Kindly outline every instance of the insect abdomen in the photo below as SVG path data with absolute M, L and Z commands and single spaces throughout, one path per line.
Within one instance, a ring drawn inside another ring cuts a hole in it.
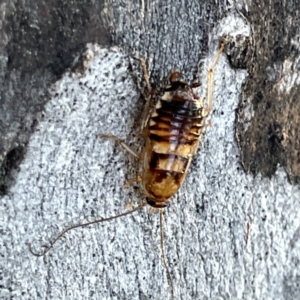
M 148 198 L 148 203 L 155 207 L 162 207 L 166 206 L 166 201 L 177 192 L 184 180 L 191 162 L 192 157 L 195 153 L 198 147 L 203 125 L 202 106 L 194 88 L 181 81 L 172 82 L 170 87 L 166 88 L 165 92 L 157 104 L 155 110 L 152 114 L 148 123 L 146 144 L 144 152 L 144 156 L 142 182 Z

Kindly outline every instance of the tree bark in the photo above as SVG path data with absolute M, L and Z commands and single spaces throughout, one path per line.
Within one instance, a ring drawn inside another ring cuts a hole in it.
M 284 109 L 292 114 L 298 104 L 296 93 L 298 86 L 297 68 L 287 68 L 289 60 L 294 67 L 298 58 L 298 19 L 290 22 L 293 14 L 298 15 L 296 0 L 282 7 L 284 18 L 277 20 L 284 29 L 280 34 L 273 28 L 279 8 L 273 3 L 246 4 L 241 2 L 224 4 L 213 1 L 105 1 L 98 6 L 88 1 L 61 2 L 49 1 L 37 6 L 5 6 L 7 14 L 3 16 L 7 39 L 2 48 L 2 108 L 3 155 L 6 174 L 2 177 L 1 222 L 2 239 L 1 248 L 2 281 L 0 292 L 1 299 L 166 299 L 171 295 L 160 252 L 159 215 L 147 207 L 131 215 L 105 223 L 76 229 L 68 233 L 43 257 L 35 257 L 28 251 L 28 242 L 38 252 L 61 231 L 72 224 L 123 213 L 127 204 L 136 205 L 146 200 L 138 183 L 124 190 L 124 184 L 139 173 L 139 163 L 113 141 L 96 138 L 101 133 L 117 135 L 139 153 L 144 143 L 139 134 L 140 117 L 145 103 L 138 90 L 138 83 L 144 83 L 137 58 L 145 58 L 151 72 L 151 83 L 154 89 L 163 87 L 171 71 L 180 70 L 188 81 L 200 80 L 199 94 L 206 99 L 207 71 L 219 47 L 219 38 L 228 36 L 229 45 L 215 68 L 213 109 L 198 152 L 194 159 L 185 183 L 164 213 L 165 250 L 174 288 L 174 299 L 296 299 L 299 294 L 300 257 L 299 244 L 299 187 L 290 183 L 296 183 L 298 164 L 289 157 L 289 149 L 297 156 L 297 136 L 293 127 L 296 116 L 290 124 L 283 116 L 278 119 L 276 114 Z M 271 98 L 278 107 L 270 115 L 281 124 L 269 131 L 268 103 Z M 284 167 L 290 164 L 289 177 L 279 163 Z M 288 132 L 279 130 L 284 124 L 288 124 Z M 294 96 L 283 103 L 286 93 Z M 89 41 L 84 51 L 79 50 Z M 259 101 L 256 95 L 260 90 L 261 94 Z M 261 19 L 254 17 L 259 11 Z M 249 134 L 254 127 L 256 134 Z

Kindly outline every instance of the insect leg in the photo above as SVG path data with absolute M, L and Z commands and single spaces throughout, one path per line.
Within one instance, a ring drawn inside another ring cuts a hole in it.
M 98 138 L 107 138 L 112 139 L 116 141 L 127 151 L 136 158 L 140 159 L 139 158 L 139 155 L 126 144 L 123 140 L 118 137 L 114 135 L 106 134 L 100 134 L 99 133 Z
M 142 122 L 141 127 L 141 136 L 145 136 L 144 131 L 146 127 L 148 122 L 149 114 L 151 108 L 151 104 L 153 93 L 152 88 L 150 82 L 150 76 L 146 65 L 146 61 L 143 59 L 141 59 L 141 64 L 143 72 L 143 75 L 145 79 L 148 91 L 146 92 L 148 93 L 142 93 L 145 99 L 146 103 L 145 103 L 141 118 Z
M 213 84 L 214 74 L 213 76 L 214 69 L 218 61 L 220 56 L 224 49 L 228 40 L 224 39 L 223 40 L 221 43 L 220 49 L 218 51 L 208 71 L 208 75 L 207 94 L 207 105 L 204 110 L 203 113 L 203 117 L 207 116 L 210 112 L 212 107 L 212 102 L 213 94 L 212 90 L 213 88 Z
M 152 90 L 150 82 L 150 76 L 147 68 L 145 59 L 141 59 L 141 63 L 144 77 L 147 85 L 148 91 L 149 95 L 150 94 Z
M 151 102 L 153 94 L 153 92 L 150 81 L 150 75 L 147 68 L 145 59 L 140 59 L 135 57 L 131 57 L 138 60 L 139 60 L 141 65 L 143 76 L 146 83 L 146 88 L 142 87 L 141 82 L 141 80 L 137 80 L 137 83 L 138 89 L 145 100 L 145 104 L 143 110 L 140 120 L 141 120 L 141 125 L 140 132 L 141 136 L 145 137 L 146 136 L 145 131 L 145 129 L 147 125 L 149 114 L 151 107 Z

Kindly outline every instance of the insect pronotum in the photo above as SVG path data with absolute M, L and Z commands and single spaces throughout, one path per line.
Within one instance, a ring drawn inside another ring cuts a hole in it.
M 147 86 L 146 104 L 144 109 L 141 135 L 145 140 L 145 145 L 140 155 L 136 154 L 133 150 L 128 147 L 124 141 L 113 135 L 100 134 L 99 138 L 108 138 L 116 140 L 121 146 L 138 159 L 140 160 L 142 172 L 140 176 L 132 181 L 141 181 L 146 198 L 146 201 L 130 211 L 111 217 L 81 224 L 77 224 L 67 228 L 58 235 L 42 253 L 35 252 L 29 244 L 29 249 L 32 254 L 36 256 L 43 256 L 51 249 L 58 239 L 71 230 L 80 227 L 108 221 L 128 215 L 149 205 L 160 210 L 160 230 L 162 259 L 166 271 L 172 298 L 173 298 L 173 284 L 166 260 L 164 248 L 162 222 L 163 224 L 163 210 L 169 203 L 170 198 L 176 193 L 183 183 L 186 176 L 192 159 L 198 148 L 203 129 L 206 125 L 205 120 L 211 110 L 212 104 L 213 71 L 221 54 L 225 48 L 226 40 L 223 40 L 219 49 L 208 71 L 207 100 L 206 107 L 197 93 L 198 83 L 189 84 L 185 81 L 179 78 L 182 73 L 176 72 L 171 73 L 169 80 L 169 84 L 165 86 L 162 95 L 160 95 L 152 91 L 149 77 L 144 59 L 141 61 L 144 75 Z

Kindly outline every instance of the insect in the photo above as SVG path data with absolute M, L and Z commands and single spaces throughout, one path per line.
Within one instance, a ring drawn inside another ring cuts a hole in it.
M 206 126 L 205 121 L 211 110 L 212 104 L 213 71 L 226 44 L 226 40 L 223 40 L 219 49 L 208 71 L 207 104 L 205 105 L 198 95 L 197 90 L 199 83 L 188 84 L 185 80 L 181 79 L 181 72 L 172 72 L 169 79 L 169 84 L 164 87 L 162 94 L 154 93 L 151 88 L 150 80 L 144 59 L 142 62 L 142 66 L 145 79 L 147 85 L 146 104 L 144 109 L 141 134 L 145 140 L 145 144 L 140 156 L 132 150 L 124 141 L 113 135 L 100 134 L 99 138 L 109 138 L 115 140 L 125 149 L 135 157 L 140 160 L 141 166 L 141 175 L 131 181 L 141 181 L 146 198 L 146 202 L 144 202 L 134 209 L 115 216 L 81 224 L 77 224 L 67 228 L 58 235 L 42 253 L 34 252 L 30 244 L 29 249 L 32 254 L 36 256 L 43 256 L 51 249 L 58 239 L 72 229 L 80 227 L 108 221 L 131 214 L 147 205 L 159 209 L 160 213 L 160 226 L 161 248 L 164 267 L 165 267 L 172 297 L 173 299 L 173 284 L 166 260 L 164 248 L 162 222 L 163 224 L 163 208 L 167 207 L 171 198 L 179 189 L 184 181 L 191 163 L 192 159 L 198 148 L 203 129 Z

